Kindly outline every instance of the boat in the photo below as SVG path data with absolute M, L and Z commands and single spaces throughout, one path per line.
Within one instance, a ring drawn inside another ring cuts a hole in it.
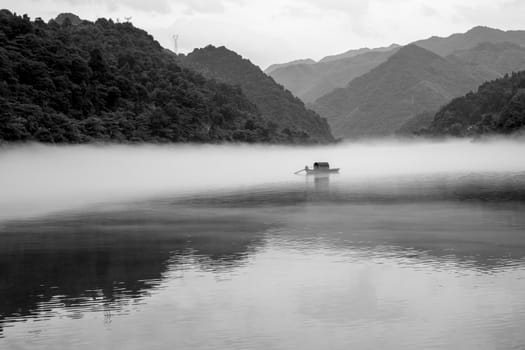
M 305 166 L 305 168 L 298 171 L 295 173 L 297 174 L 303 171 L 308 175 L 323 175 L 339 173 L 340 168 L 330 168 L 330 166 L 328 162 L 316 162 L 313 164 L 313 168 L 309 168 L 308 166 Z

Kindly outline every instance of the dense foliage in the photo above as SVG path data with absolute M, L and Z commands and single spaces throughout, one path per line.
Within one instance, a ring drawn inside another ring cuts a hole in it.
M 525 131 L 525 70 L 481 85 L 476 93 L 471 93 L 455 99 L 439 111 L 428 128 L 421 131 L 422 134 L 460 136 L 472 136 L 490 134 L 507 134 Z
M 187 56 L 179 56 L 182 64 L 201 73 L 207 78 L 216 79 L 222 82 L 239 86 L 250 101 L 255 104 L 263 116 L 280 130 L 284 130 L 294 138 L 306 142 L 329 142 L 333 141 L 329 126 L 326 120 L 320 117 L 314 112 L 305 108 L 304 103 L 268 76 L 258 67 L 234 52 L 223 47 L 208 46 L 204 48 L 195 50 Z
M 281 132 L 262 117 L 254 104 L 249 101 L 239 88 L 214 81 L 179 65 L 175 55 L 163 49 L 150 35 L 128 23 L 114 23 L 110 20 L 100 19 L 93 23 L 63 16 L 46 24 L 38 18 L 33 22 L 26 15 L 20 16 L 3 9 L 0 13 L 0 141 L 36 141 L 54 143 L 78 143 L 98 141 L 123 142 L 211 142 L 230 141 L 253 142 L 287 142 L 296 141 L 290 130 Z

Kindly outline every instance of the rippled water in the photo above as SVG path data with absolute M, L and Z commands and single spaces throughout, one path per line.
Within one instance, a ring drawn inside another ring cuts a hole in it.
M 48 215 L 0 221 L 0 349 L 94 349 L 111 348 L 134 349 L 424 349 L 525 349 L 525 172 L 473 173 L 365 178 L 332 177 L 326 178 L 295 177 L 289 181 L 173 196 L 168 195 L 146 200 L 109 203 L 56 212 Z

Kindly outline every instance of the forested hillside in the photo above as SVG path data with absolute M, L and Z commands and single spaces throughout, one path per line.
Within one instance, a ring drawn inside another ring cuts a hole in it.
M 481 85 L 477 91 L 455 99 L 439 111 L 428 128 L 420 132 L 425 135 L 444 136 L 471 136 L 491 134 L 511 134 L 525 131 L 525 70 Z
M 205 78 L 201 75 L 178 65 L 176 56 L 162 48 L 150 35 L 128 23 L 114 23 L 110 20 L 100 19 L 95 22 L 81 21 L 73 24 L 68 15 L 59 17 L 60 25 L 56 20 L 46 23 L 39 19 L 32 21 L 26 16 L 20 16 L 3 9 L 0 13 L 0 141 L 36 141 L 54 143 L 79 143 L 99 141 L 120 142 L 210 142 L 231 141 L 254 142 L 303 142 L 304 136 L 291 130 L 280 130 L 261 115 L 256 106 L 248 100 L 239 88 Z
M 490 43 L 486 42 L 478 45 L 472 49 L 458 51 L 451 55 L 447 56 L 447 59 L 463 66 L 466 72 L 481 82 L 490 81 L 503 77 L 507 74 L 525 69 L 525 48 L 511 43 Z M 414 117 L 406 122 L 398 131 L 401 134 L 409 135 L 420 131 L 429 127 L 439 109 L 431 111 L 427 111 Z
M 280 130 L 284 130 L 295 137 L 302 137 L 305 141 L 320 142 L 329 142 L 333 141 L 329 126 L 326 120 L 320 117 L 314 112 L 305 108 L 304 103 L 268 76 L 258 67 L 234 52 L 224 47 L 215 47 L 210 45 L 204 48 L 195 50 L 186 56 L 181 56 L 181 62 L 189 68 L 196 70 L 208 78 L 217 80 L 226 83 L 239 86 L 250 101 L 255 104 L 262 115 Z
M 410 45 L 402 48 L 385 62 L 368 73 L 351 81 L 347 87 L 336 90 L 318 99 L 314 107 L 317 112 L 328 119 L 336 137 L 388 136 L 392 134 L 411 118 L 423 112 L 436 110 L 453 98 L 461 95 L 478 86 L 482 81 L 476 79 L 464 71 L 464 67 L 415 45 Z

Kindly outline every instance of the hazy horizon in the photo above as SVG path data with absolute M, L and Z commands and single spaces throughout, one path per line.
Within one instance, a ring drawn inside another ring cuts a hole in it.
M 304 183 L 304 176 L 297 176 L 292 173 L 316 161 L 329 161 L 332 167 L 341 168 L 341 174 L 332 178 L 347 185 L 351 183 L 365 183 L 373 180 L 378 185 L 405 178 L 418 178 L 443 174 L 480 174 L 525 172 L 525 165 L 521 160 L 525 142 L 519 139 L 510 140 L 496 139 L 479 142 L 464 139 L 437 142 L 428 141 L 371 140 L 324 146 L 231 145 L 199 145 L 191 144 L 153 145 L 95 145 L 57 146 L 37 144 L 17 145 L 0 148 L 0 160 L 3 170 L 0 174 L 0 220 L 36 216 L 60 211 L 94 206 L 98 203 L 113 203 L 154 198 L 239 190 L 268 185 L 285 186 Z

